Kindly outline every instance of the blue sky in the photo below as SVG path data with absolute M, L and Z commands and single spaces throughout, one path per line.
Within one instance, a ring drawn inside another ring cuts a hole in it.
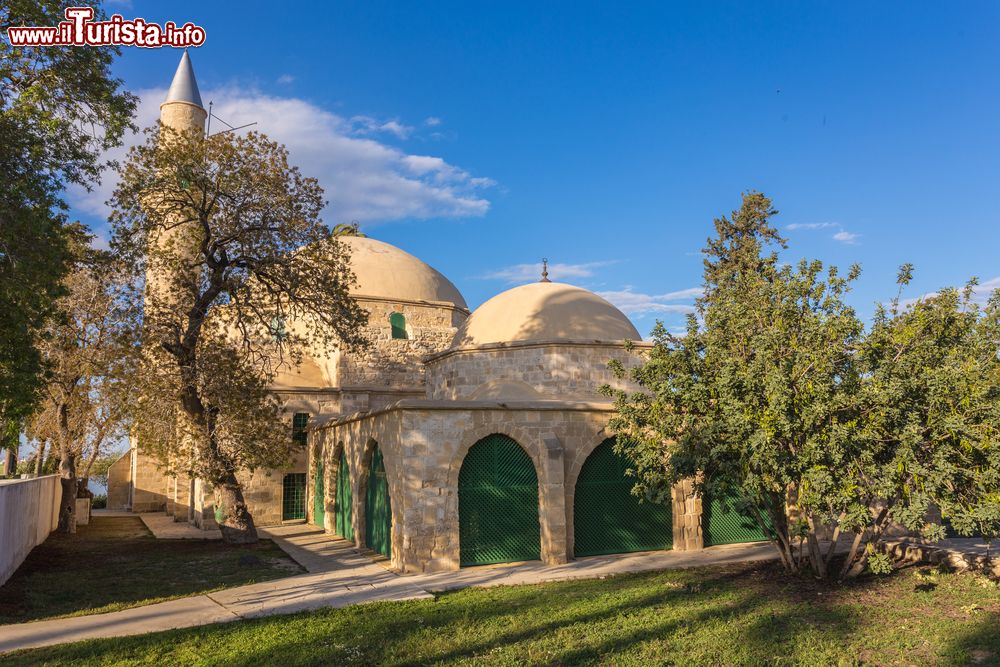
M 558 3 L 396 2 L 241 3 L 135 2 L 108 6 L 128 18 L 197 23 L 207 30 L 207 43 L 191 53 L 204 99 L 232 124 L 257 120 L 259 129 L 283 141 L 306 173 L 319 177 L 331 201 L 325 216 L 330 224 L 359 220 L 366 232 L 415 254 L 451 277 L 473 307 L 513 284 L 536 279 L 533 265 L 547 256 L 554 265 L 553 276 L 603 293 L 627 312 L 645 336 L 657 318 L 677 327 L 701 278 L 700 249 L 712 229 L 712 218 L 737 206 L 741 191 L 757 188 L 772 197 L 781 214 L 775 221 L 791 243 L 786 258 L 815 257 L 844 267 L 858 261 L 864 272 L 851 301 L 866 316 L 875 301 L 892 296 L 897 265 L 910 260 L 918 267 L 910 297 L 976 276 L 1000 285 L 998 187 L 1000 172 L 1000 4 L 993 2 Z M 129 89 L 146 94 L 142 120 L 152 119 L 181 52 L 131 48 L 115 66 Z M 99 221 L 105 191 L 75 199 L 77 212 L 87 221 Z

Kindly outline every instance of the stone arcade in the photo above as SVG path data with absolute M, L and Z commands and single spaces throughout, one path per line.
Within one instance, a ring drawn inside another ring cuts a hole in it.
M 630 493 L 635 481 L 625 474 L 626 462 L 611 450 L 612 438 L 606 427 L 614 406 L 597 389 L 604 383 L 621 386 L 608 369 L 609 359 L 633 366 L 648 345 L 623 313 L 596 294 L 574 286 L 543 280 L 504 291 L 470 313 L 460 292 L 445 276 L 403 250 L 368 237 L 344 237 L 358 282 L 352 294 L 370 314 L 367 332 L 373 344 L 366 352 L 315 353 L 278 376 L 272 389 L 285 403 L 291 434 L 302 445 L 292 467 L 243 476 L 245 497 L 258 525 L 307 520 L 388 558 L 395 569 L 406 572 L 440 571 L 471 565 L 537 559 L 556 565 L 578 556 L 656 549 L 701 549 L 705 544 L 761 539 L 761 534 L 733 512 L 719 510 L 719 502 L 702 504 L 688 482 L 674 487 L 672 507 L 641 501 Z M 205 528 L 214 527 L 211 492 L 199 481 L 168 475 L 135 442 L 130 452 L 112 468 L 109 478 L 109 506 L 141 511 L 162 511 Z M 161 121 L 176 128 L 204 128 L 205 114 L 189 58 L 185 53 L 161 112 Z M 625 340 L 637 342 L 628 352 Z

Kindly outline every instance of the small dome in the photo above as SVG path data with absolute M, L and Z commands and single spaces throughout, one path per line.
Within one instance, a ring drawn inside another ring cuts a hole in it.
M 352 270 L 356 276 L 358 283 L 350 292 L 357 297 L 372 297 L 403 301 L 447 302 L 467 310 L 466 301 L 456 287 L 445 276 L 414 256 L 390 244 L 367 237 L 343 236 L 337 238 L 350 250 Z
M 600 341 L 641 340 L 640 334 L 626 316 L 608 301 L 590 291 L 567 284 L 551 282 L 539 282 L 516 287 L 493 297 L 476 309 L 457 332 L 453 340 L 452 348 L 464 347 L 503 342 L 554 340 L 595 340 Z

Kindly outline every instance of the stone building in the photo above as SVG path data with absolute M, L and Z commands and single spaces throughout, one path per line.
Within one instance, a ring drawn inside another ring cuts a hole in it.
M 613 436 L 606 428 L 614 406 L 598 391 L 601 385 L 621 386 L 607 367 L 610 360 L 633 366 L 649 346 L 624 314 L 600 296 L 581 288 L 543 279 L 502 292 L 470 313 L 460 292 L 444 275 L 401 249 L 371 238 L 344 236 L 357 282 L 351 294 L 370 314 L 367 334 L 373 345 L 364 352 L 314 350 L 299 366 L 279 373 L 272 388 L 285 404 L 290 435 L 302 444 L 299 454 L 289 469 L 261 471 L 243 478 L 246 501 L 258 525 L 307 520 L 389 559 L 393 568 L 407 572 L 447 570 L 469 565 L 538 559 L 555 564 L 580 556 L 655 549 L 699 549 L 706 544 L 761 539 L 761 534 L 736 514 L 694 496 L 690 483 L 676 486 L 670 506 L 643 501 L 631 493 L 635 480 L 627 475 L 628 461 L 612 450 Z M 130 453 L 130 466 L 112 467 L 112 485 L 133 511 L 163 510 L 204 527 L 212 527 L 210 499 L 199 481 L 170 477 L 136 445 Z M 205 117 L 189 60 L 185 54 L 162 110 L 163 122 L 197 128 Z

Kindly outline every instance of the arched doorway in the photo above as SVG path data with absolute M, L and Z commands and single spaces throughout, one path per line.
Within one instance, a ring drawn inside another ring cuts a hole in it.
M 325 519 L 325 497 L 324 468 L 322 458 L 319 458 L 314 473 L 314 481 L 313 488 L 314 494 L 313 523 L 320 527 L 324 527 Z
M 585 461 L 576 483 L 574 498 L 574 556 L 586 556 L 652 550 L 670 549 L 672 545 L 672 506 L 643 500 L 631 493 L 636 479 L 625 474 L 630 465 L 627 456 L 613 452 L 614 438 L 609 438 L 596 447 Z
M 387 558 L 391 557 L 391 508 L 389 492 L 384 463 L 380 449 L 376 446 L 373 453 L 367 488 L 365 510 L 365 530 L 366 546 L 374 551 L 383 555 Z
M 461 565 L 476 565 L 540 559 L 540 537 L 538 483 L 535 468 L 531 459 L 515 440 L 503 435 L 495 434 L 478 441 L 469 451 L 462 464 L 458 485 L 459 507 L 460 559 Z
M 704 546 L 708 546 L 765 541 L 769 538 L 753 516 L 745 511 L 741 511 L 739 496 L 735 494 L 725 496 L 706 493 L 702 500 L 702 525 Z
M 354 541 L 354 534 L 352 520 L 352 494 L 349 469 L 345 453 L 342 449 L 340 456 L 337 474 L 335 493 L 335 530 L 336 534 L 350 541 Z

